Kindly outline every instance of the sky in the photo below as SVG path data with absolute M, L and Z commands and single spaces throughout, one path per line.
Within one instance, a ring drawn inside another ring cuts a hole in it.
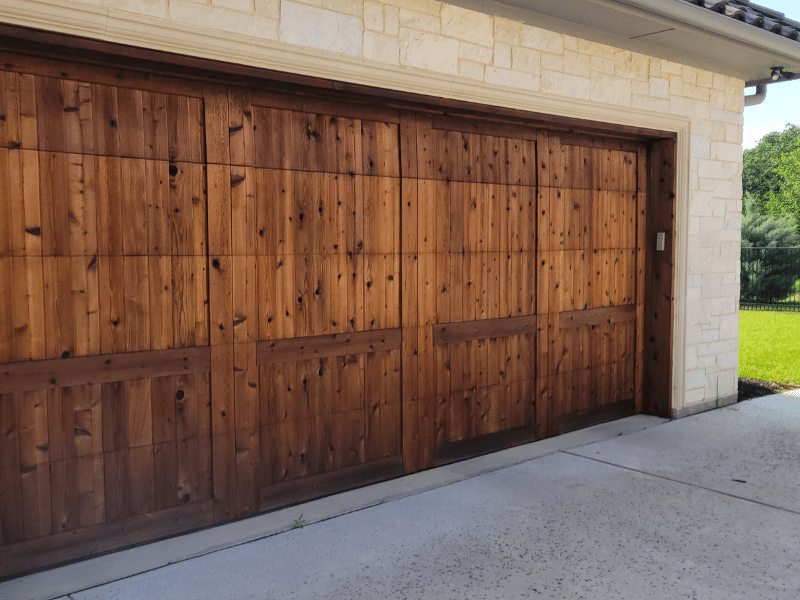
M 800 79 L 790 82 L 785 82 L 769 85 L 766 99 L 761 105 L 745 108 L 744 115 L 744 148 L 749 149 L 755 146 L 760 138 L 773 131 L 782 131 L 787 123 L 800 124 Z M 796 0 L 756 0 L 753 2 L 784 13 L 787 17 L 800 22 L 800 3 Z M 748 88 L 745 92 L 749 95 L 755 92 L 755 88 Z

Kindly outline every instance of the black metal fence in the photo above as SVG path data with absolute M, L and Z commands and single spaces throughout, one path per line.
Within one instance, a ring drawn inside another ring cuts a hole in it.
M 740 303 L 741 309 L 760 309 L 800 311 L 800 247 L 786 248 L 741 248 L 741 282 Z

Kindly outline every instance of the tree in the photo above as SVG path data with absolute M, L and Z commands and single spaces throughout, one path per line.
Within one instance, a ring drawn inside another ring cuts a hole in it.
M 786 298 L 792 291 L 796 281 L 800 278 L 800 267 L 798 263 L 796 251 L 778 249 L 800 245 L 800 235 L 791 219 L 786 215 L 765 214 L 757 207 L 755 198 L 748 193 L 745 200 L 745 214 L 742 227 L 741 288 L 741 296 L 744 301 L 757 302 L 769 302 Z
M 797 149 L 800 138 L 800 126 L 787 124 L 783 132 L 773 132 L 768 134 L 761 139 L 757 146 L 744 152 L 744 157 L 742 181 L 745 194 L 749 193 L 761 212 L 765 212 L 766 206 L 770 199 L 780 197 L 786 182 L 786 177 L 777 170 L 783 154 L 790 153 Z M 779 206 L 773 203 L 773 210 Z
M 780 179 L 778 191 L 771 191 L 765 206 L 766 212 L 770 214 L 782 214 L 791 216 L 798 231 L 800 231 L 800 140 L 798 140 L 793 149 L 782 153 L 774 170 Z

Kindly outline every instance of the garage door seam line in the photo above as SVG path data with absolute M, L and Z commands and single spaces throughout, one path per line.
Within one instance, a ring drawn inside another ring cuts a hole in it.
M 748 502 L 790 513 L 800 516 L 800 511 L 795 510 L 771 504 L 758 500 L 737 495 L 732 493 L 719 490 L 698 484 L 685 481 L 658 474 L 652 473 L 645 471 L 603 460 L 578 454 L 570 451 L 563 450 L 559 452 L 575 457 L 586 459 L 610 466 L 653 477 L 705 490 Z

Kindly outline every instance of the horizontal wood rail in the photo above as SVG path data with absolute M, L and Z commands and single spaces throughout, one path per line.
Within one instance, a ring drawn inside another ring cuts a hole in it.
M 353 489 L 397 477 L 402 475 L 402 460 L 400 456 L 393 456 L 365 463 L 342 468 L 332 471 L 260 488 L 260 498 L 259 511 L 270 510 L 334 493 Z
M 636 319 L 636 304 L 630 304 L 621 306 L 598 308 L 585 310 L 564 312 L 560 313 L 560 329 L 576 328 L 580 327 L 627 321 L 632 321 Z
M 582 412 L 561 416 L 558 423 L 558 434 L 562 434 L 618 419 L 630 416 L 636 414 L 635 399 L 629 399 L 597 407 Z
M 365 354 L 386 351 L 399 350 L 401 346 L 401 329 L 387 329 L 381 330 L 345 333 L 275 340 L 258 342 L 256 361 L 258 365 L 262 365 L 358 354 Z
M 495 452 L 515 446 L 532 442 L 540 438 L 537 424 L 527 425 L 452 442 L 446 442 L 436 447 L 434 451 L 434 466 L 440 466 L 490 453 Z
M 213 524 L 213 500 L 206 500 L 164 510 L 73 530 L 0 547 L 0 579 L 11 574 L 18 575 L 60 563 L 85 558 L 92 555 L 170 536 Z
M 629 139 L 616 138 L 608 137 L 609 134 L 605 134 L 601 137 L 592 135 L 582 134 L 570 134 L 566 133 L 559 136 L 562 144 L 562 149 L 566 146 L 579 146 L 602 149 L 629 152 L 634 153 L 638 152 L 640 143 Z
M 524 316 L 451 323 L 434 327 L 433 337 L 434 345 L 443 345 L 482 339 L 492 339 L 534 333 L 537 327 L 538 319 L 537 315 L 526 315 Z
M 173 349 L 43 360 L 26 362 L 7 363 L 0 365 L 0 393 L 22 392 L 148 378 L 211 371 L 211 352 L 209 346 L 191 348 Z

